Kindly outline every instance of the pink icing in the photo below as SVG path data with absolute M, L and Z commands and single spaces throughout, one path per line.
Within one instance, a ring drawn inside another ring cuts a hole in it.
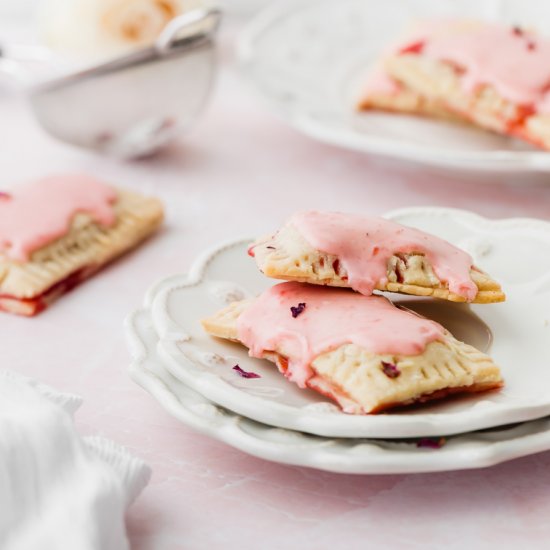
M 395 307 L 382 296 L 364 296 L 347 290 L 323 287 L 294 282 L 287 282 L 273 286 L 258 297 L 238 318 L 238 339 L 248 347 L 251 357 L 262 357 L 265 351 L 280 351 L 288 358 L 288 368 L 285 375 L 303 388 L 312 375 L 310 365 L 317 356 L 347 343 L 353 343 L 373 353 L 396 355 L 417 355 L 423 352 L 427 344 L 443 338 L 444 329 L 436 323 Z M 305 308 L 298 316 L 293 317 L 291 308 L 305 302 Z
M 401 85 L 384 71 L 382 67 L 377 67 L 372 70 L 368 77 L 362 90 L 365 93 L 369 95 L 376 94 L 381 94 L 391 96 L 398 94 L 401 90 Z
M 394 222 L 380 218 L 330 212 L 309 211 L 297 213 L 291 218 L 290 222 L 312 247 L 329 254 L 338 256 L 340 264 L 346 270 L 349 284 L 353 289 L 370 296 L 378 283 L 385 284 L 387 280 L 387 262 L 396 253 L 423 253 L 427 258 L 439 280 L 447 283 L 450 291 L 470 301 L 474 300 L 477 294 L 477 287 L 470 277 L 470 269 L 473 264 L 472 258 L 466 253 L 444 240 L 416 229 L 403 226 Z
M 6 196 L 0 198 L 0 252 L 17 261 L 26 261 L 34 251 L 52 242 L 66 234 L 76 213 L 84 212 L 90 215 L 96 223 L 109 226 L 115 222 L 115 214 L 112 206 L 117 196 L 113 189 L 95 178 L 85 175 L 60 175 L 49 177 L 19 185 Z
M 462 81 L 465 89 L 470 92 L 483 85 L 492 85 L 501 96 L 516 104 L 531 106 L 536 111 L 550 113 L 549 89 L 550 85 L 550 40 L 532 34 L 519 28 L 489 23 L 480 23 L 453 21 L 434 21 L 426 23 L 411 39 L 397 49 L 403 53 L 420 53 L 429 58 L 451 62 L 464 70 Z

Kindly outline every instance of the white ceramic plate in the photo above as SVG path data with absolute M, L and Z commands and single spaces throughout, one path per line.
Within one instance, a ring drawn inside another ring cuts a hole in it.
M 418 301 L 391 295 L 392 300 L 407 299 L 407 305 L 441 322 L 457 337 L 489 352 L 502 369 L 507 386 L 501 391 L 447 400 L 397 413 L 359 416 L 347 415 L 312 390 L 302 390 L 285 379 L 270 362 L 248 357 L 246 349 L 240 345 L 208 336 L 201 328 L 199 320 L 213 313 L 231 301 L 256 294 L 276 282 L 263 277 L 246 253 L 248 240 L 221 246 L 203 255 L 187 276 L 173 277 L 150 293 L 154 323 L 160 337 L 159 352 L 171 374 L 209 399 L 244 416 L 275 426 L 331 437 L 412 437 L 459 433 L 542 417 L 550 414 L 550 233 L 550 224 L 533 220 L 490 221 L 464 211 L 435 208 L 416 208 L 387 214 L 390 218 L 441 236 L 469 251 L 479 266 L 489 272 L 503 284 L 509 298 L 502 304 L 468 306 L 427 299 Z M 243 379 L 231 368 L 237 364 L 245 370 L 261 374 L 259 379 Z
M 344 473 L 369 474 L 426 472 L 487 467 L 505 461 L 550 449 L 550 419 L 544 419 L 506 428 L 451 437 L 443 447 L 434 449 L 417 446 L 418 441 L 400 441 L 353 439 L 329 439 L 268 426 L 237 415 L 216 405 L 175 378 L 165 368 L 163 362 L 156 353 L 157 339 L 149 309 L 142 309 L 129 316 L 126 321 L 127 342 L 132 356 L 130 371 L 132 378 L 153 396 L 165 410 L 183 423 L 198 431 L 215 438 L 252 455 L 272 461 Z
M 356 114 L 354 107 L 369 69 L 392 40 L 398 37 L 411 20 L 442 16 L 453 16 L 503 20 L 507 23 L 538 28 L 550 15 L 550 5 L 539 0 L 462 0 L 458 2 L 446 0 L 327 0 L 292 0 L 291 2 L 277 3 L 254 19 L 241 38 L 240 56 L 244 72 L 271 107 L 297 129 L 317 139 L 360 151 L 455 169 L 481 171 L 550 171 L 550 154 L 536 150 L 521 142 L 464 126 L 413 117 L 375 113 Z

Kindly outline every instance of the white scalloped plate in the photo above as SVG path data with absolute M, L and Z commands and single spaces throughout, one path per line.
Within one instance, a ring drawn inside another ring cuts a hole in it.
M 441 236 L 469 251 L 479 266 L 501 281 L 509 297 L 504 304 L 468 306 L 424 299 L 420 310 L 447 326 L 456 336 L 489 352 L 501 367 L 507 386 L 501 391 L 447 400 L 397 413 L 357 416 L 344 414 L 318 394 L 310 390 L 302 390 L 282 377 L 272 363 L 248 357 L 246 349 L 240 345 L 208 336 L 201 328 L 199 321 L 234 300 L 256 294 L 276 282 L 263 277 L 246 253 L 248 240 L 222 245 L 207 253 L 196 263 L 188 275 L 172 277 L 149 293 L 155 327 L 160 337 L 159 352 L 171 374 L 209 399 L 238 413 L 263 423 L 329 437 L 415 437 L 458 433 L 539 418 L 550 414 L 550 250 L 550 224 L 534 220 L 514 220 L 490 221 L 464 211 L 436 208 L 404 209 L 388 214 L 390 218 Z M 261 374 L 259 379 L 243 379 L 231 368 L 237 363 L 245 370 Z M 394 294 L 392 300 L 403 299 Z
M 368 439 L 330 439 L 277 428 L 250 420 L 218 406 L 184 384 L 169 373 L 156 352 L 158 337 L 154 330 L 150 310 L 144 309 L 135 312 L 126 319 L 126 333 L 132 361 L 129 371 L 132 378 L 155 398 L 167 412 L 189 427 L 252 455 L 276 462 L 309 467 L 335 472 L 359 474 L 387 474 L 429 472 L 486 467 L 510 460 L 550 449 L 550 418 L 493 430 L 450 437 L 444 446 L 438 449 L 418 447 L 416 441 L 396 441 Z
M 442 16 L 454 16 L 501 20 L 507 23 L 536 28 L 550 16 L 550 5 L 539 0 L 462 0 L 458 2 L 433 0 L 310 0 L 277 2 L 254 19 L 242 35 L 240 46 L 240 58 L 244 73 L 272 109 L 297 129 L 314 138 L 355 150 L 453 169 L 481 171 L 550 171 L 550 154 L 533 148 L 519 141 L 464 126 L 414 117 L 376 113 L 356 114 L 354 107 L 370 68 L 392 40 L 399 36 L 412 20 Z

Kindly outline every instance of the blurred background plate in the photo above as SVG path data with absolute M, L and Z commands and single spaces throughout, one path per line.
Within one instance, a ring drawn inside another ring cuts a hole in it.
M 456 170 L 506 172 L 525 172 L 550 171 L 550 154 L 536 149 L 522 142 L 473 128 L 410 116 L 379 113 L 355 113 L 354 106 L 369 70 L 387 46 L 414 20 L 450 16 L 480 18 L 535 28 L 550 15 L 550 5 L 539 0 L 485 0 L 462 0 L 458 2 L 447 0 L 339 0 L 303 0 L 274 4 L 255 18 L 242 35 L 240 45 L 240 59 L 244 73 L 275 112 L 297 129 L 314 138 L 358 151 Z

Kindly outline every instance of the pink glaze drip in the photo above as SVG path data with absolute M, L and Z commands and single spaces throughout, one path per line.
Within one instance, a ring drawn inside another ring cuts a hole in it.
M 77 213 L 88 213 L 96 223 L 110 227 L 115 221 L 115 213 L 112 206 L 117 197 L 115 191 L 107 185 L 87 175 L 60 175 L 49 177 L 19 185 L 6 198 L 0 198 L 0 253 L 16 261 L 27 261 L 33 252 L 63 236 L 68 232 L 72 220 Z
M 258 297 L 238 318 L 238 339 L 248 347 L 251 357 L 262 357 L 264 352 L 277 350 L 287 357 L 289 366 L 285 376 L 304 388 L 312 373 L 310 366 L 317 356 L 346 344 L 353 343 L 373 353 L 395 355 L 419 355 L 431 341 L 442 340 L 444 329 L 436 323 L 395 307 L 385 298 L 378 296 L 364 296 L 347 290 L 323 287 L 294 282 L 287 282 L 273 286 Z M 291 307 L 306 303 L 304 311 L 296 317 L 292 316 Z
M 477 294 L 477 287 L 470 277 L 470 269 L 473 264 L 472 258 L 466 253 L 444 240 L 416 229 L 403 226 L 394 222 L 380 218 L 330 212 L 309 211 L 297 213 L 291 218 L 290 222 L 313 248 L 338 257 L 341 265 L 346 270 L 350 287 L 366 295 L 370 295 L 378 283 L 385 284 L 387 280 L 387 262 L 396 253 L 423 253 L 427 258 L 440 281 L 447 282 L 450 291 L 463 297 L 468 301 L 473 301 Z
M 464 72 L 462 79 L 464 88 L 470 93 L 483 85 L 492 85 L 501 96 L 514 103 L 532 107 L 535 111 L 550 113 L 549 89 L 550 85 L 550 40 L 532 34 L 524 30 L 497 24 L 453 21 L 430 21 L 425 23 L 413 37 L 396 50 L 407 54 L 412 45 L 420 44 L 419 53 L 429 58 L 450 62 L 460 67 Z

